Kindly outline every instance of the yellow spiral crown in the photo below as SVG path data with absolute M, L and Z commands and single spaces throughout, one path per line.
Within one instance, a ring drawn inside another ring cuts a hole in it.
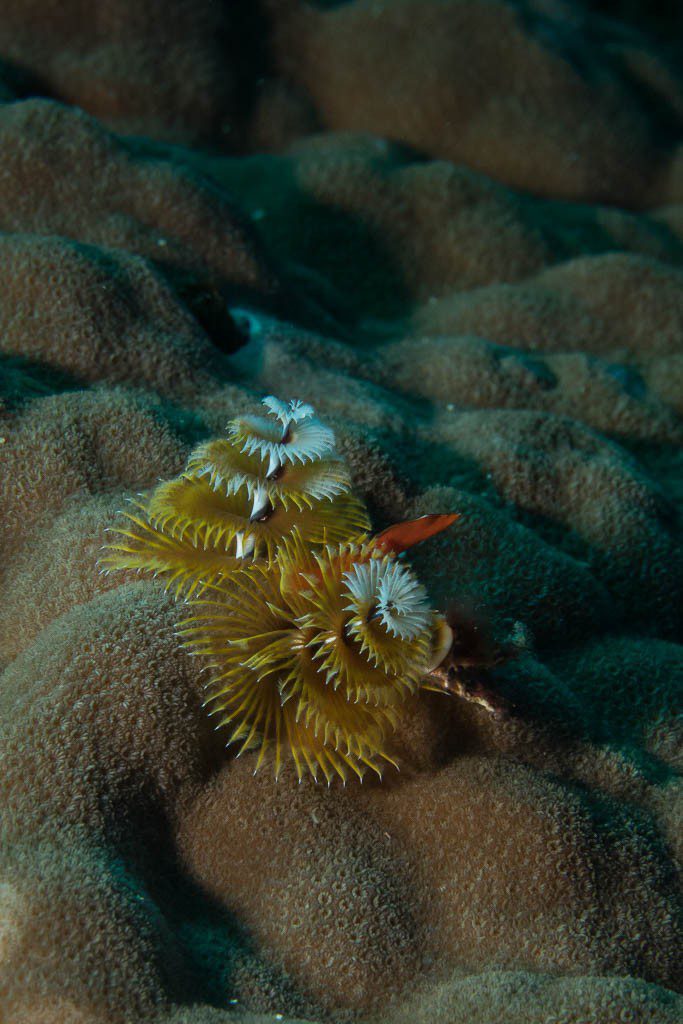
M 362 539 L 312 551 L 296 531 L 284 540 L 271 564 L 254 563 L 225 580 L 205 587 L 200 597 L 189 601 L 194 613 L 178 627 L 185 645 L 208 660 L 213 671 L 206 704 L 219 726 L 230 725 L 228 744 L 239 744 L 238 755 L 251 748 L 258 750 L 255 771 L 270 754 L 278 777 L 285 749 L 290 753 L 300 780 L 306 770 L 329 781 L 337 774 L 345 781 L 350 770 L 361 778 L 369 767 L 381 777 L 385 763 L 396 763 L 386 750 L 386 740 L 432 663 L 440 631 L 440 619 L 430 611 L 425 593 L 408 568 Z
M 135 511 L 126 513 L 127 524 L 113 531 L 117 537 L 100 560 L 103 571 L 134 569 L 160 576 L 177 597 L 193 595 L 202 584 L 212 583 L 242 567 L 246 558 L 273 558 L 282 539 L 297 529 L 304 541 L 314 545 L 345 540 L 369 530 L 369 518 L 363 505 L 350 491 L 350 478 L 347 468 L 334 449 L 334 432 L 315 418 L 311 407 L 295 400 L 287 404 L 271 396 L 263 400 L 271 417 L 244 416 L 230 421 L 227 438 L 207 441 L 192 452 L 182 476 L 160 484 L 149 496 L 134 503 Z

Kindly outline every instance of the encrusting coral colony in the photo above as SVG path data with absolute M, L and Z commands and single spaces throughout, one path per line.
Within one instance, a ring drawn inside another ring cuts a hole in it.
M 371 537 L 368 512 L 351 491 L 348 469 L 336 451 L 333 431 L 316 419 L 311 405 L 264 398 L 270 417 L 243 416 L 230 422 L 227 438 L 209 441 L 192 452 L 181 477 L 160 484 L 148 498 L 142 499 L 101 560 L 103 569 L 134 569 L 153 572 L 193 610 L 177 627 L 183 644 L 212 668 L 206 704 L 219 725 L 231 729 L 227 743 L 238 745 L 238 755 L 250 749 L 258 750 L 255 771 L 269 758 L 279 776 L 286 750 L 291 754 L 300 780 L 307 770 L 330 781 L 337 775 L 345 781 L 350 770 L 361 778 L 369 767 L 381 776 L 386 761 L 395 764 L 387 749 L 387 737 L 430 673 L 445 657 L 453 637 L 445 619 L 430 609 L 426 591 L 399 557 L 402 550 L 453 523 L 455 515 L 426 516 Z

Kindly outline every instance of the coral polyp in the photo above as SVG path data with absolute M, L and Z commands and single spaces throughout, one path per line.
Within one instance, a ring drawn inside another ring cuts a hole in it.
M 242 417 L 228 424 L 228 437 L 203 443 L 190 456 L 184 474 L 160 485 L 131 512 L 103 559 L 105 568 L 133 568 L 159 574 L 191 610 L 176 630 L 182 643 L 210 669 L 205 706 L 238 755 L 255 751 L 255 771 L 270 761 L 278 778 L 286 760 L 291 759 L 300 781 L 308 772 L 316 779 L 363 777 L 369 768 L 381 777 L 386 764 L 397 764 L 389 751 L 390 735 L 417 696 L 429 672 L 441 661 L 450 645 L 450 631 L 443 618 L 431 610 L 426 591 L 399 555 L 405 548 L 449 525 L 457 516 L 429 516 L 388 529 L 373 539 L 363 504 L 351 494 L 348 470 L 335 451 L 333 431 L 316 420 L 311 406 L 264 399 L 272 418 Z

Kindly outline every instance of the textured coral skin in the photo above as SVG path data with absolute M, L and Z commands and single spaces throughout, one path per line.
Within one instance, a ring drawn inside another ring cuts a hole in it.
M 571 4 L 448 2 L 402 3 L 352 2 L 327 8 L 276 0 L 225 45 L 253 57 L 240 32 L 258 36 L 259 60 L 232 72 L 214 51 L 223 5 L 166 3 L 163 35 L 151 0 L 84 5 L 16 0 L 0 18 L 0 580 L 0 1018 L 23 1024 L 263 1024 L 281 1013 L 285 1021 L 459 1024 L 675 1024 L 680 1020 L 681 594 L 681 162 L 674 138 L 681 81 L 654 37 Z M 105 528 L 115 526 L 128 499 L 182 473 L 191 452 L 221 434 L 230 417 L 257 415 L 262 395 L 301 395 L 333 429 L 376 530 L 441 509 L 459 509 L 459 525 L 415 549 L 410 561 L 438 609 L 457 599 L 502 639 L 519 620 L 534 638 L 527 651 L 498 670 L 497 683 L 516 708 L 506 721 L 439 694 L 424 694 L 394 734 L 400 774 L 326 789 L 286 764 L 278 780 L 253 770 L 257 751 L 230 758 L 202 708 L 202 678 L 174 635 L 179 606 L 158 585 L 131 574 L 101 576 L 94 570 Z M 432 41 L 436 70 L 467 46 L 468 64 L 427 81 L 411 47 L 418 37 Z M 495 65 L 483 26 L 493 10 L 515 28 Z M 184 35 L 192 73 L 171 59 Z M 235 120 L 231 81 L 240 81 L 243 122 Z M 457 111 L 448 127 L 434 113 L 436 100 Z M 329 126 L 376 132 L 337 135 Z

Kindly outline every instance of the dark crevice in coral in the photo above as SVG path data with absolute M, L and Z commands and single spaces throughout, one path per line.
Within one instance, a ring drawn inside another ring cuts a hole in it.
M 9 409 L 17 408 L 33 398 L 85 388 L 86 383 L 59 368 L 18 355 L 0 354 L 0 409 L 3 405 Z
M 298 991 L 282 968 L 270 963 L 238 920 L 197 884 L 181 862 L 172 825 L 154 794 L 142 792 L 125 802 L 125 812 L 111 808 L 113 835 L 122 819 L 126 821 L 126 834 L 120 836 L 113 854 L 113 875 L 129 879 L 126 883 L 137 891 L 142 911 L 156 927 L 159 942 L 157 968 L 164 981 L 168 999 L 177 1004 L 189 1006 L 201 1003 L 215 1007 L 275 1013 L 284 1009 L 291 1014 L 320 1016 L 320 1009 Z M 243 985 L 250 976 L 258 980 L 259 998 L 251 1004 L 241 1001 L 239 975 Z M 266 997 L 269 990 L 272 994 L 272 1003 Z

